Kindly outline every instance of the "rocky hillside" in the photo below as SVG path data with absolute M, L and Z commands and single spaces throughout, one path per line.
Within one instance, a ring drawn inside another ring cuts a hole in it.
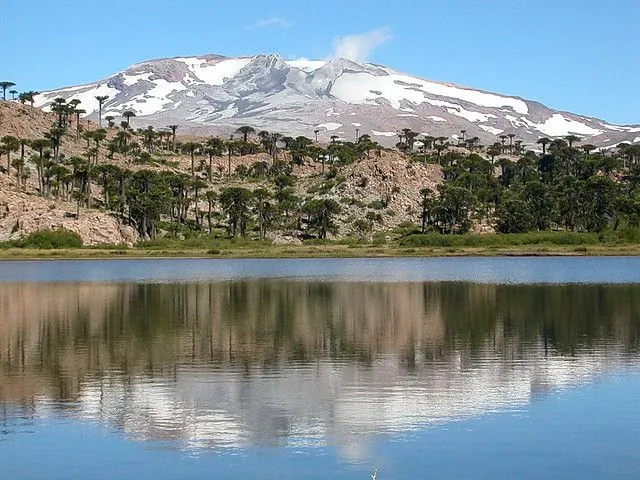
M 135 229 L 120 223 L 113 215 L 100 210 L 81 208 L 77 218 L 77 205 L 73 202 L 52 198 L 47 198 L 37 195 L 37 182 L 33 173 L 25 180 L 25 187 L 18 191 L 14 175 L 0 174 L 0 242 L 21 237 L 38 230 L 64 228 L 78 233 L 86 245 L 105 244 L 123 244 L 132 245 L 140 239 Z M 17 103 L 0 101 L 0 139 L 6 136 L 10 136 L 29 141 L 43 138 L 56 120 L 55 115 Z M 81 154 L 86 151 L 86 145 L 84 141 L 76 139 L 74 135 L 66 135 L 61 147 L 61 154 L 67 157 Z M 27 161 L 26 171 L 34 172 L 35 166 L 28 158 L 36 153 L 27 144 L 25 151 Z M 98 127 L 83 119 L 80 124 L 85 130 Z M 20 157 L 20 151 L 10 152 L 10 158 Z M 0 163 L 6 169 L 6 153 L 3 154 Z
M 397 142 L 396 133 L 404 128 L 436 137 L 443 136 L 455 141 L 461 136 L 476 137 L 486 146 L 500 140 L 500 136 L 512 135 L 531 148 L 540 137 L 580 136 L 597 147 L 608 147 L 624 141 L 640 143 L 640 126 L 619 126 L 597 119 L 554 110 L 534 101 L 423 79 L 382 66 L 337 59 L 326 61 L 287 61 L 276 55 L 260 55 L 253 57 L 229 58 L 216 55 L 153 60 L 134 65 L 105 79 L 86 85 L 67 87 L 43 93 L 37 97 L 36 105 L 47 108 L 55 98 L 78 99 L 91 120 L 97 120 L 98 103 L 95 96 L 108 96 L 102 113 L 120 118 L 125 111 L 132 111 L 139 118 L 131 120 L 136 127 L 179 125 L 182 132 L 204 135 L 234 132 L 237 127 L 245 125 L 293 136 L 302 135 L 313 138 L 315 130 L 325 142 L 333 135 L 351 141 L 357 134 L 367 134 L 380 143 L 391 146 Z
M 408 161 L 405 155 L 395 150 L 378 149 L 356 161 L 333 167 L 327 162 L 325 172 L 319 160 L 305 157 L 294 163 L 292 151 L 282 148 L 277 155 L 277 161 L 291 166 L 291 192 L 299 205 L 312 198 L 332 199 L 340 205 L 340 212 L 335 215 L 333 236 L 372 236 L 377 232 L 388 231 L 402 224 L 416 222 L 421 188 L 434 188 L 442 179 L 439 165 Z M 8 173 L 0 174 L 0 241 L 18 238 L 36 230 L 63 227 L 78 233 L 86 244 L 133 244 L 141 238 L 138 232 L 123 219 L 104 209 L 104 194 L 100 177 L 92 178 L 89 204 L 102 208 L 92 210 L 83 204 L 79 207 L 72 194 L 61 195 L 53 188 L 45 195 L 40 195 L 37 171 L 38 152 L 30 147 L 30 140 L 43 139 L 57 121 L 57 115 L 13 102 L 0 102 L 0 139 L 8 135 L 25 140 L 25 170 L 30 173 L 21 180 L 22 186 L 17 188 L 17 170 L 11 166 Z M 185 220 L 195 220 L 197 212 L 207 212 L 209 207 L 205 194 L 208 190 L 217 195 L 227 187 L 238 187 L 253 191 L 260 188 L 274 192 L 274 177 L 255 175 L 255 167 L 270 168 L 275 162 L 272 155 L 250 140 L 252 151 L 244 154 L 235 151 L 231 163 L 232 176 L 228 176 L 229 158 L 224 148 L 209 159 L 204 144 L 207 138 L 178 136 L 176 151 L 160 140 L 150 148 L 142 147 L 144 131 L 113 127 L 106 130 L 106 137 L 95 151 L 96 159 L 88 162 L 95 167 L 107 164 L 123 170 L 129 179 L 135 172 L 142 170 L 168 174 L 187 182 L 191 180 L 191 156 L 181 148 L 191 143 L 197 146 L 194 155 L 198 179 L 204 182 L 199 197 L 187 185 L 188 195 Z M 85 158 L 94 144 L 77 135 L 75 120 L 71 119 L 66 132 L 62 137 L 59 155 L 50 165 L 58 164 L 70 170 L 76 158 Z M 303 236 L 301 228 L 294 223 L 272 227 L 266 235 L 278 243 L 298 243 Z M 135 151 L 109 151 L 110 147 L 124 131 L 130 138 L 129 145 L 139 144 Z M 225 229 L 227 224 L 220 203 L 213 206 L 216 227 Z M 96 131 L 99 127 L 88 120 L 81 120 L 80 132 Z M 19 148 L 9 153 L 13 161 L 22 155 Z M 211 178 L 205 173 L 210 160 L 212 168 Z
M 8 181 L 3 174 L 0 178 L 0 242 L 18 238 L 38 230 L 64 228 L 79 234 L 85 245 L 108 244 L 119 244 L 134 245 L 140 238 L 132 227 L 121 224 L 114 216 L 95 209 L 82 209 L 79 217 L 76 217 L 76 203 L 48 199 L 40 197 L 32 193 L 15 192 L 15 182 Z

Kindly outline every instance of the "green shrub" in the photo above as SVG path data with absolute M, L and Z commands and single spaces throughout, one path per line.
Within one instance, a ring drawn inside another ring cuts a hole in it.
M 134 163 L 139 164 L 150 164 L 155 163 L 155 161 L 153 157 L 147 152 L 140 152 L 134 159 Z
M 387 237 L 385 232 L 378 232 L 373 236 L 372 241 L 373 245 L 383 245 L 387 243 Z
M 386 208 L 386 204 L 387 203 L 382 200 L 375 200 L 371 202 L 367 205 L 367 206 L 372 209 L 379 210 Z
M 129 247 L 125 244 L 102 243 L 90 246 L 87 248 L 94 250 L 118 250 L 125 251 L 129 249 Z
M 16 246 L 23 248 L 46 249 L 79 248 L 83 246 L 83 242 L 80 236 L 76 233 L 64 228 L 57 229 L 47 229 L 36 231 L 16 242 Z
M 303 239 L 303 245 L 317 246 L 326 245 L 330 245 L 334 243 L 333 241 L 325 239 L 313 238 Z
M 414 234 L 401 239 L 398 243 L 404 247 L 445 247 L 452 246 L 454 240 L 451 235 L 431 234 Z
M 335 241 L 336 244 L 340 245 L 355 246 L 361 244 L 362 242 L 359 238 L 351 236 L 347 236 Z
M 400 246 L 409 247 L 490 247 L 536 245 L 592 245 L 600 242 L 597 235 L 592 233 L 550 232 L 533 232 L 518 234 L 478 234 L 444 235 L 436 233 L 426 234 L 415 234 L 402 238 L 399 242 Z
M 381 214 L 374 212 L 370 211 L 366 214 L 365 218 L 371 222 L 383 223 L 383 219 Z
M 325 178 L 328 180 L 335 178 L 337 176 L 338 176 L 339 171 L 337 167 L 333 165 L 331 166 L 330 166 L 326 174 L 325 173 Z
M 621 243 L 640 243 L 640 228 L 634 227 L 627 227 L 617 230 L 605 233 L 605 240 L 610 241 Z
M 420 234 L 420 228 L 414 225 L 410 222 L 404 222 L 399 225 L 393 228 L 391 232 L 398 237 L 402 237 L 414 234 Z
M 152 240 L 143 241 L 136 244 L 136 247 L 151 250 L 172 250 L 176 249 L 199 250 L 203 250 L 207 251 L 214 250 L 219 250 L 243 247 L 252 248 L 267 247 L 273 243 L 269 240 L 257 240 L 247 237 L 227 238 L 229 237 L 218 237 L 214 234 L 210 235 L 206 234 L 192 235 L 184 239 L 172 237 L 158 237 Z

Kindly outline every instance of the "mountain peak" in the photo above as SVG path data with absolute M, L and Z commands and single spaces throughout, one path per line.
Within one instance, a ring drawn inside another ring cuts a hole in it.
M 327 138 L 333 135 L 351 138 L 355 128 L 381 142 L 394 143 L 396 131 L 406 128 L 422 133 L 457 139 L 463 129 L 467 138 L 477 137 L 486 144 L 502 141 L 501 137 L 511 134 L 533 146 L 539 137 L 561 137 L 572 134 L 587 138 L 595 146 L 606 147 L 624 141 L 640 142 L 640 128 L 635 126 L 618 126 L 596 119 L 553 110 L 539 103 L 518 98 L 430 80 L 402 73 L 388 67 L 341 58 L 325 60 L 286 60 L 276 53 L 241 57 L 226 57 L 215 53 L 196 56 L 158 59 L 136 64 L 109 78 L 92 84 L 49 91 L 38 96 L 37 105 L 46 108 L 55 98 L 78 99 L 91 118 L 97 119 L 97 94 L 110 96 L 103 109 L 104 115 L 120 116 L 125 110 L 133 110 L 137 116 L 135 124 L 160 126 L 177 123 L 186 132 L 212 133 L 233 129 L 240 125 L 252 125 L 292 135 L 308 135 L 317 129 Z

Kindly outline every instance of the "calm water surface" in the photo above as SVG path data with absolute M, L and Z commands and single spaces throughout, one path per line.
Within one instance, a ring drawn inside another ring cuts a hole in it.
M 41 261 L 0 263 L 0 479 L 323 478 L 366 479 L 376 467 L 379 479 L 440 478 L 638 478 L 640 456 L 640 258 L 506 258 L 343 260 L 203 260 Z

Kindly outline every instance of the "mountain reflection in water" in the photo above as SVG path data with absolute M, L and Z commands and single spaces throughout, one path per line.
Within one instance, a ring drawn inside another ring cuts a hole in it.
M 62 415 L 103 422 L 134 439 L 175 441 L 176 448 L 211 449 L 241 448 L 256 445 L 340 445 L 345 455 L 358 459 L 367 436 L 387 432 L 406 432 L 426 425 L 527 406 L 536 394 L 593 380 L 602 373 L 637 365 L 640 324 L 640 285 L 484 285 L 464 283 L 369 283 L 250 280 L 194 284 L 153 284 L 3 283 L 0 295 L 0 423 L 20 415 L 37 418 Z

